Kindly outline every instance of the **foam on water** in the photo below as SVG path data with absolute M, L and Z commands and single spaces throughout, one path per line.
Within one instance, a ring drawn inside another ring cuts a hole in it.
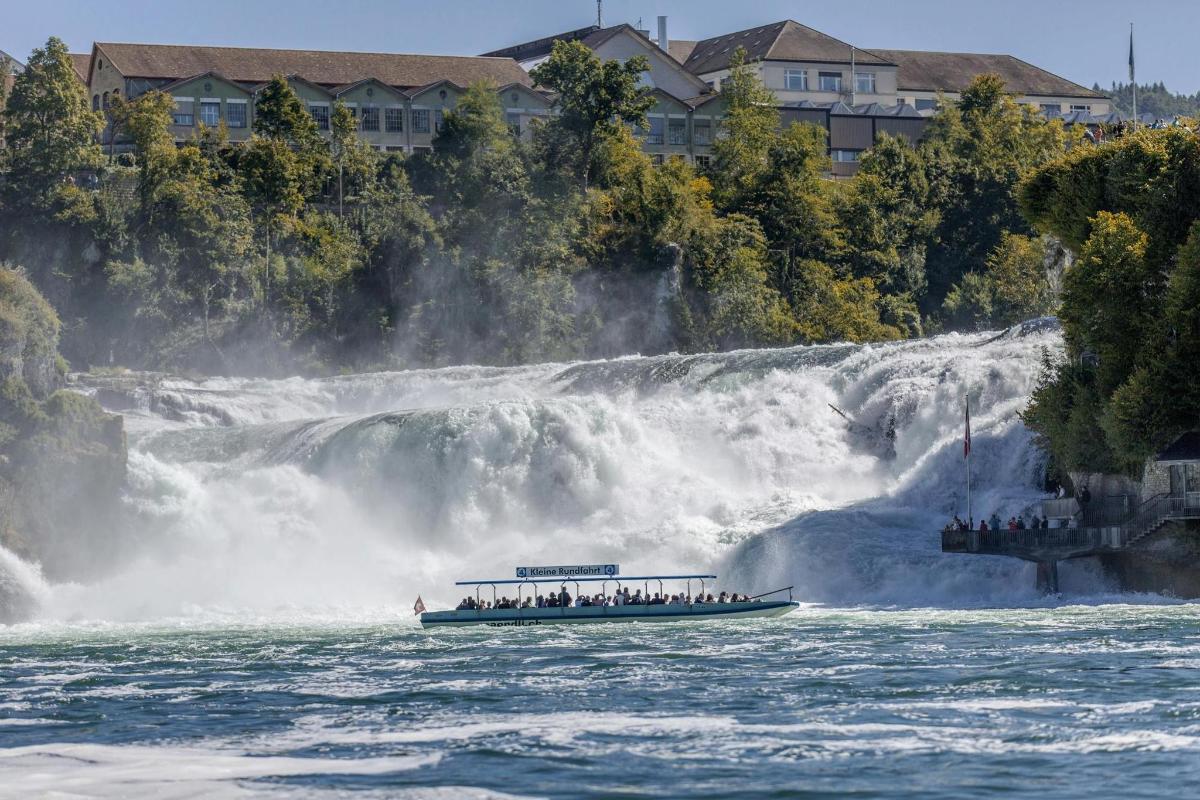
M 42 620 L 196 618 L 358 614 L 409 604 L 419 591 L 431 605 L 454 602 L 453 579 L 505 576 L 517 562 L 620 562 L 625 570 L 723 569 L 737 590 L 760 590 L 793 583 L 799 599 L 847 605 L 1020 603 L 1032 600 L 1032 579 L 1019 561 L 942 557 L 935 532 L 963 504 L 962 397 L 972 394 L 976 512 L 1019 513 L 1037 499 L 1042 462 L 1018 416 L 1034 386 L 1043 349 L 1061 347 L 1056 327 L 1041 321 L 997 335 L 949 335 L 918 341 L 644 358 L 505 369 L 464 367 L 307 380 L 130 380 L 131 389 L 108 386 L 98 397 L 125 410 L 131 433 L 128 524 L 111 535 L 112 564 L 100 574 L 49 590 L 40 597 Z M 828 404 L 844 409 L 865 429 L 881 433 L 895 417 L 895 460 L 853 434 Z M 1088 592 L 1099 588 L 1089 573 L 1064 577 Z

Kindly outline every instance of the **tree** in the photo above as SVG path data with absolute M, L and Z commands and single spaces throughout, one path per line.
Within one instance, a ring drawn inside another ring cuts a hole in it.
M 99 166 L 103 155 L 95 139 L 104 126 L 100 115 L 91 111 L 85 89 L 76 75 L 66 46 L 59 38 L 51 37 L 44 47 L 33 51 L 24 71 L 16 76 L 5 109 L 5 140 L 8 153 L 8 173 L 5 189 L 15 204 L 43 208 L 62 193 L 64 184 L 78 172 Z
M 746 62 L 746 51 L 739 46 L 731 56 L 730 73 L 722 82 L 721 88 L 727 111 L 719 124 L 719 135 L 712 146 L 714 187 L 717 202 L 723 208 L 733 208 L 768 167 L 769 151 L 779 132 L 780 118 L 775 97 L 759 80 L 756 70 Z
M 926 257 L 929 241 L 939 222 L 940 212 L 931 206 L 927 166 L 923 153 L 902 138 L 883 135 L 862 158 L 859 173 L 846 190 L 837 194 L 834 201 L 846 241 L 845 260 L 853 276 L 871 278 L 882 292 L 919 301 L 927 288 Z
M 530 183 L 524 153 L 505 120 L 503 107 L 493 85 L 478 83 L 469 87 L 459 100 L 455 109 L 447 113 L 441 130 L 434 140 L 434 156 L 427 165 L 432 172 L 432 193 L 455 209 L 454 219 L 447 219 L 450 237 L 460 241 L 465 237 L 477 235 L 485 229 L 490 237 L 530 200 Z
M 655 103 L 649 89 L 642 83 L 642 75 L 650 68 L 645 56 L 636 55 L 623 61 L 613 60 L 604 62 L 581 42 L 556 41 L 548 59 L 530 72 L 530 76 L 538 86 L 555 93 L 554 105 L 558 114 L 536 130 L 540 148 L 549 163 L 563 168 L 586 189 L 593 169 L 593 157 L 598 144 L 616 133 L 620 125 L 645 126 L 647 112 Z
M 1155 276 L 1146 258 L 1148 238 L 1126 214 L 1099 213 L 1093 222 L 1093 232 L 1084 246 L 1077 261 L 1064 277 L 1063 306 L 1060 315 L 1070 354 L 1092 353 L 1097 359 L 1097 391 L 1105 399 L 1129 376 L 1137 362 L 1151 316 L 1155 311 L 1153 300 L 1158 294 Z
M 1059 120 L 1047 120 L 1035 111 L 1017 104 L 997 75 L 977 76 L 963 93 L 958 105 L 950 104 L 932 120 L 920 145 L 928 171 L 931 203 L 939 209 L 940 217 L 926 261 L 930 288 L 923 305 L 931 312 L 941 305 L 948 291 L 968 272 L 975 270 L 997 246 L 1006 231 L 1027 235 L 1033 232 L 1022 214 L 1017 199 L 1018 184 L 1027 172 L 1065 154 L 1071 145 L 1081 141 L 1080 130 L 1067 130 Z
M 775 283 L 790 299 L 792 272 L 795 264 L 808 260 L 835 262 L 843 245 L 842 233 L 829 198 L 822 185 L 821 177 L 829 168 L 825 131 L 817 126 L 793 124 L 780 134 L 773 134 L 769 141 L 764 167 L 741 190 L 739 208 L 759 221 L 773 250 L 778 254 Z
M 952 327 L 972 330 L 1009 326 L 1028 319 L 1053 313 L 1058 301 L 1048 279 L 1048 256 L 1046 244 L 1039 239 L 1006 232 L 995 250 L 989 255 L 982 272 L 968 272 L 948 294 L 943 305 L 943 320 Z
M 371 176 L 375 163 L 375 153 L 358 135 L 356 117 L 340 99 L 335 102 L 330 121 L 331 134 L 330 143 L 330 150 L 333 161 L 337 168 L 338 192 L 338 210 L 339 218 L 343 215 L 346 177 L 349 176 L 351 185 L 355 194 L 364 190 Z

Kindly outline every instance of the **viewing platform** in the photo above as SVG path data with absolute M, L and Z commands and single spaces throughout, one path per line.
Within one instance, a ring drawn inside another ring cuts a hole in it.
M 942 552 L 1014 557 L 1038 563 L 1038 585 L 1043 591 L 1058 592 L 1057 561 L 1126 551 L 1160 530 L 1172 521 L 1200 520 L 1200 492 L 1187 492 L 1176 495 L 1158 495 L 1147 500 L 1132 514 L 1117 523 L 1042 529 L 1008 530 L 950 530 L 942 532 Z M 1076 500 L 1048 500 L 1045 504 L 1059 504 L 1064 508 L 1044 509 L 1051 518 Z M 1082 513 L 1084 521 L 1111 516 L 1111 510 L 1100 508 L 1095 515 Z

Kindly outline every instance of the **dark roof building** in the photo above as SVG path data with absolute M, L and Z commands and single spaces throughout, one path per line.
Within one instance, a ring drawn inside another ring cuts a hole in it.
M 899 92 L 961 93 L 977 75 L 994 74 L 1003 79 L 1009 91 L 1021 96 L 1072 97 L 1095 99 L 1108 99 L 1104 95 L 1010 55 L 876 49 L 872 52 L 898 66 L 897 87 Z
M 312 83 L 328 87 L 343 86 L 371 77 L 396 88 L 416 88 L 446 79 L 462 87 L 484 80 L 499 85 L 515 83 L 529 85 L 528 75 L 510 58 L 345 52 L 226 47 L 96 43 L 95 56 L 102 56 L 127 79 L 177 80 L 209 72 L 216 72 L 235 82 L 254 85 L 268 82 L 275 74 L 300 75 Z
M 853 58 L 856 63 L 867 65 L 885 65 L 891 62 L 871 52 L 856 49 L 850 44 L 791 20 L 785 20 L 767 25 L 698 41 L 689 54 L 684 66 L 698 76 L 728 69 L 733 53 L 740 47 L 745 49 L 748 61 L 766 61 L 850 63 Z
M 79 54 L 73 53 L 69 55 L 74 69 L 81 82 L 87 85 L 91 54 Z

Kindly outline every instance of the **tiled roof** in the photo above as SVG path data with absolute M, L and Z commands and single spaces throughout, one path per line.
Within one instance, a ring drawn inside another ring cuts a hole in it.
M 568 42 L 581 41 L 591 47 L 587 40 L 591 37 L 594 43 L 597 34 L 606 34 L 616 30 L 621 26 L 606 28 L 593 25 L 510 46 L 481 54 L 484 57 L 505 57 L 515 59 L 519 61 L 527 61 L 549 55 L 555 42 L 560 41 Z
M 675 59 L 681 63 L 685 63 L 699 42 L 692 40 L 669 40 L 669 52 Z
M 697 43 L 685 63 L 686 68 L 697 75 L 727 69 L 732 55 L 738 47 L 745 48 L 748 61 L 766 60 L 850 63 L 852 48 L 856 63 L 884 65 L 891 63 L 872 52 L 855 49 L 849 44 L 791 20 L 787 20 L 704 40 Z
M 77 75 L 83 83 L 87 83 L 89 79 L 89 74 L 91 54 L 73 54 L 69 55 Z
M 1106 96 L 1009 55 L 872 49 L 872 52 L 898 65 L 898 90 L 962 92 L 977 75 L 989 73 L 998 75 L 1004 80 L 1009 91 L 1024 95 L 1034 95 L 1101 98 Z
M 395 88 L 424 86 L 445 78 L 463 87 L 483 80 L 501 85 L 512 83 L 530 84 L 525 72 L 513 59 L 430 55 L 340 52 L 224 47 L 98 43 L 97 47 L 118 71 L 126 77 L 178 79 L 215 71 L 241 83 L 258 84 L 270 80 L 275 74 L 298 75 L 323 86 L 342 86 L 371 76 Z

